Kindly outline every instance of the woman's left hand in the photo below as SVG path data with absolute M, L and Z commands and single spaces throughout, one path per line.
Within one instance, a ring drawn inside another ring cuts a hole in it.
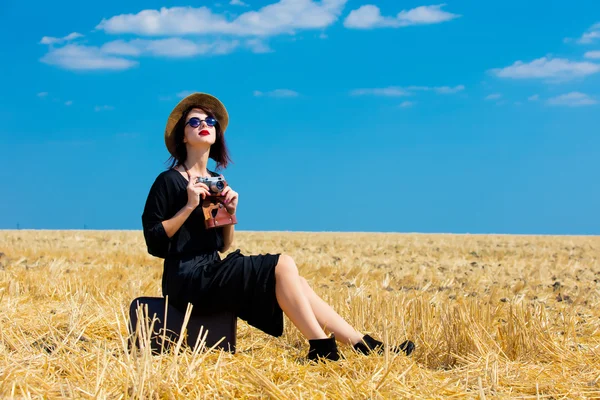
M 234 214 L 236 211 L 238 203 L 238 193 L 233 190 L 228 185 L 221 193 L 223 203 L 230 214 Z

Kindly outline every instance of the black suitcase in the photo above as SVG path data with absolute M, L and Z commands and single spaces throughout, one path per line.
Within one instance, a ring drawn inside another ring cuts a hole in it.
M 140 348 L 140 338 L 147 338 L 153 354 L 159 354 L 161 350 L 166 351 L 172 346 L 177 345 L 186 314 L 169 305 L 167 310 L 165 331 L 165 297 L 139 297 L 130 302 L 129 315 L 130 320 L 128 326 L 130 336 L 129 347 Z M 232 311 L 219 311 L 221 312 L 196 315 L 191 315 L 185 328 L 186 332 L 181 346 L 187 346 L 193 349 L 199 336 L 201 341 L 204 337 L 206 349 L 214 347 L 233 353 L 236 351 L 237 316 Z M 152 327 L 152 335 L 144 334 L 148 330 L 138 325 L 138 319 L 142 323 L 145 317 L 147 327 Z

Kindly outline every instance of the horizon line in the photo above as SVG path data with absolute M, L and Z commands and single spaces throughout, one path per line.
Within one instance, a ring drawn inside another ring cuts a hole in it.
M 237 229 L 234 231 L 242 233 L 280 233 L 335 234 L 380 234 L 397 235 L 446 235 L 479 236 L 536 236 L 559 237 L 600 237 L 600 234 L 587 234 L 583 233 L 571 234 L 541 233 L 498 233 L 490 232 L 486 233 L 456 232 L 420 232 L 416 231 L 412 232 L 392 231 L 344 231 L 326 230 L 316 231 L 294 230 L 243 230 Z M 0 228 L 0 232 L 34 231 L 61 232 L 67 231 L 72 232 L 138 232 L 143 233 L 142 229 L 94 229 L 72 228 L 53 229 L 49 228 Z

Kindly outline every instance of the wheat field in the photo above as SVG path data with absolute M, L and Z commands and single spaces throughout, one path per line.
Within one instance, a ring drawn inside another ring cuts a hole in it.
M 147 255 L 141 231 L 14 231 L 0 231 L 0 397 L 5 398 L 149 398 L 153 399 L 208 398 L 349 399 L 412 398 L 600 398 L 600 237 L 257 232 L 237 231 L 234 246 L 246 254 L 283 252 L 292 256 L 314 290 L 357 329 L 395 345 L 408 338 L 414 341 L 417 349 L 410 357 L 392 353 L 365 356 L 340 343 L 345 360 L 313 365 L 297 361 L 307 355 L 308 343 L 286 317 L 284 335 L 276 339 L 238 320 L 237 354 L 205 349 L 187 350 L 152 356 L 149 351 L 128 352 L 128 304 L 137 296 L 159 296 L 163 261 Z

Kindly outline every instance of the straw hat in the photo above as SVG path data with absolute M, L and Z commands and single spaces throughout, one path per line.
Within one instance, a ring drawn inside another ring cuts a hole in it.
M 165 143 L 169 152 L 173 155 L 175 155 L 176 144 L 175 143 L 175 133 L 174 129 L 177 123 L 186 109 L 192 106 L 204 106 L 212 110 L 218 122 L 222 132 L 224 134 L 227 127 L 229 118 L 227 110 L 221 101 L 215 97 L 209 94 L 196 92 L 187 96 L 178 103 L 169 115 L 165 131 Z

